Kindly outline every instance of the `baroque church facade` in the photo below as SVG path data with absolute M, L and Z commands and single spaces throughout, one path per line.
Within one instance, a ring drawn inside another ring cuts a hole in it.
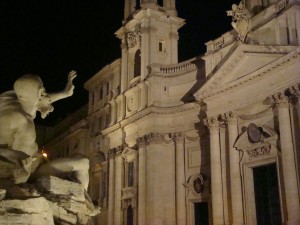
M 89 193 L 94 203 L 101 207 L 101 213 L 94 219 L 93 224 L 122 225 L 248 225 L 277 224 L 300 225 L 299 175 L 300 171 L 300 102 L 299 98 L 300 72 L 300 2 L 296 0 L 246 0 L 226 12 L 233 18 L 232 25 L 234 29 L 207 43 L 206 55 L 178 63 L 178 29 L 184 25 L 184 20 L 178 17 L 174 0 L 164 0 L 162 6 L 155 0 L 125 0 L 123 26 L 115 33 L 121 43 L 121 58 L 106 66 L 84 84 L 89 94 L 88 106 L 56 126 L 56 137 L 47 143 L 47 148 L 55 158 L 78 152 L 90 157 L 90 180 Z

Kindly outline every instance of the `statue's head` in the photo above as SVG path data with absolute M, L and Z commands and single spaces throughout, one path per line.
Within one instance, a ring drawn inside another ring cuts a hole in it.
M 25 105 L 32 108 L 29 110 L 37 110 L 41 112 L 42 118 L 45 118 L 48 113 L 53 111 L 53 108 L 50 101 L 49 102 L 44 86 L 43 88 L 43 83 L 40 77 L 36 75 L 28 74 L 21 76 L 18 80 L 15 81 L 14 86 L 14 90 L 20 102 L 24 105 Z
M 26 102 L 36 102 L 36 104 L 37 104 L 44 90 L 43 83 L 38 75 L 26 74 L 21 77 L 15 81 L 14 86 L 14 90 L 19 100 Z

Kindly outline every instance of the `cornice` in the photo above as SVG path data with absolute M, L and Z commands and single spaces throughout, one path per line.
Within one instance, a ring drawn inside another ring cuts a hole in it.
M 181 113 L 192 110 L 196 110 L 198 112 L 200 109 L 200 105 L 195 102 L 196 103 L 190 103 L 172 107 L 160 107 L 150 106 L 143 110 L 136 113 L 109 127 L 101 131 L 103 135 L 106 135 L 114 132 L 123 127 L 140 120 L 148 116 L 153 115 L 168 115 L 172 114 Z
M 93 76 L 86 82 L 84 84 L 84 88 L 89 91 L 90 90 L 94 88 L 94 87 L 99 85 L 102 81 L 106 79 L 112 74 L 115 72 L 116 68 L 117 67 L 121 66 L 121 58 L 117 59 L 111 63 L 102 68 L 102 69 Z

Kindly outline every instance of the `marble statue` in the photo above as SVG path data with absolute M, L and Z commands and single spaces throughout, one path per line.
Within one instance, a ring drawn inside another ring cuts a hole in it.
M 239 5 L 235 4 L 232 5 L 232 10 L 227 11 L 227 15 L 232 17 L 232 22 L 231 24 L 234 29 L 238 32 L 238 39 L 242 42 L 244 43 L 246 39 L 247 35 L 249 31 L 249 19 L 247 15 L 247 10 L 244 5 L 243 2 L 240 2 Z
M 5 172 L 9 171 L 2 168 L 6 166 L 0 167 L 0 178 L 9 178 L 11 175 L 16 183 L 22 183 L 26 182 L 30 175 L 35 178 L 47 175 L 51 175 L 63 178 L 72 172 L 74 179 L 81 184 L 87 189 L 89 180 L 88 167 L 89 169 L 89 163 L 88 159 L 79 156 L 67 158 L 63 158 L 45 162 L 38 153 L 38 146 L 36 142 L 36 134 L 34 122 L 37 111 L 41 112 L 41 117 L 44 118 L 54 109 L 51 103 L 68 97 L 73 94 L 74 86 L 72 82 L 77 75 L 75 71 L 71 71 L 68 76 L 68 80 L 64 90 L 57 93 L 47 93 L 39 76 L 28 74 L 21 77 L 14 84 L 14 90 L 6 92 L 0 95 L 0 159 L 9 165 L 14 164 L 12 175 Z

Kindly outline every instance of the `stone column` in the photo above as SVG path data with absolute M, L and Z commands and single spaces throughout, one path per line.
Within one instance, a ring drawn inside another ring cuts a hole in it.
M 177 28 L 178 30 L 177 26 L 173 25 L 172 24 L 172 28 L 171 31 L 169 35 L 170 35 L 171 46 L 172 46 L 170 50 L 171 51 L 170 62 L 172 64 L 178 63 L 178 40 L 179 38 Z
M 89 112 L 87 113 L 91 114 L 93 111 L 93 103 L 94 99 L 93 92 L 91 91 L 89 91 Z
M 109 185 L 108 189 L 109 194 L 108 205 L 108 224 L 114 225 L 114 202 L 115 204 L 114 198 L 115 176 L 115 158 L 114 160 L 115 155 L 114 150 L 110 150 L 109 155 Z
M 292 134 L 290 117 L 289 108 L 289 100 L 282 92 L 277 95 L 273 96 L 278 110 L 278 115 L 280 134 L 280 142 L 282 158 L 282 165 L 283 173 L 284 187 L 286 202 L 287 220 L 285 224 L 290 225 L 300 225 L 300 213 L 299 194 L 297 184 L 296 167 L 293 142 L 292 139 Z
M 121 48 L 122 52 L 121 65 L 121 93 L 123 93 L 127 90 L 128 86 L 128 75 L 127 71 L 128 61 L 127 46 L 125 38 L 125 34 L 124 36 L 121 41 L 122 41 Z
M 181 225 L 186 224 L 186 207 L 185 196 L 186 196 L 184 184 L 186 182 L 185 179 L 185 160 L 184 143 L 184 139 L 181 134 L 182 133 L 176 133 L 175 136 L 175 143 L 176 159 L 175 163 L 176 179 L 175 177 L 176 183 L 176 219 L 177 225 Z
M 222 188 L 222 175 L 221 160 L 220 151 L 219 128 L 219 122 L 217 118 L 212 117 L 212 118 L 207 119 L 205 122 L 208 127 L 209 127 L 210 133 L 210 149 L 211 171 L 211 181 L 212 203 L 212 210 L 213 224 L 216 225 L 224 225 L 224 215 L 223 208 L 224 208 Z
M 146 224 L 146 142 L 144 138 L 139 138 L 138 141 L 139 148 L 138 153 L 138 201 L 138 224 Z
M 300 190 L 300 150 L 299 152 L 300 146 L 300 138 L 299 140 L 300 132 L 300 88 L 299 84 L 297 84 L 289 88 L 289 92 L 290 92 L 293 103 L 290 112 L 291 118 L 291 122 L 293 134 L 293 138 L 294 150 L 296 167 L 298 186 L 299 192 Z
M 224 221 L 226 225 L 230 224 L 229 223 L 229 213 L 228 209 L 229 203 L 230 202 L 228 196 L 229 196 L 228 191 L 229 188 L 228 183 L 229 177 L 228 175 L 229 173 L 227 165 L 228 165 L 228 153 L 226 145 L 226 126 L 224 122 L 223 121 L 221 125 L 220 123 L 220 142 L 221 154 L 222 174 L 223 195 L 224 209 Z
M 149 33 L 150 29 L 149 26 L 149 22 L 148 20 L 144 20 L 141 25 L 141 81 L 143 81 L 146 77 L 148 74 L 147 67 L 149 64 Z
M 121 199 L 122 181 L 122 170 L 123 160 L 120 154 L 121 152 L 122 151 L 118 151 L 116 156 L 115 163 L 115 199 L 114 218 L 114 225 L 122 225 L 122 203 Z
M 234 145 L 236 140 L 238 136 L 237 117 L 236 113 L 230 112 L 226 114 L 226 116 L 228 125 L 229 143 L 229 150 L 230 172 L 230 185 L 231 195 L 232 217 L 232 224 L 235 225 L 240 225 L 244 224 L 243 205 L 242 185 L 241 181 L 240 162 L 240 152 L 234 148 Z
M 80 136 L 79 141 L 78 152 L 82 154 L 85 154 L 86 153 L 85 148 L 86 146 L 85 145 L 86 141 L 85 143 L 86 137 L 85 135 L 81 137 Z
M 110 115 L 111 117 L 110 126 L 114 124 L 115 124 L 117 117 L 116 107 L 116 103 L 114 99 L 110 101 L 111 109 L 111 115 Z
M 147 85 L 143 82 L 141 83 L 139 83 L 138 86 L 140 89 L 140 102 L 139 106 L 138 111 L 142 110 L 146 107 L 147 103 Z
M 163 0 L 163 7 L 167 10 L 169 14 L 175 16 L 177 15 L 175 3 L 175 0 Z

